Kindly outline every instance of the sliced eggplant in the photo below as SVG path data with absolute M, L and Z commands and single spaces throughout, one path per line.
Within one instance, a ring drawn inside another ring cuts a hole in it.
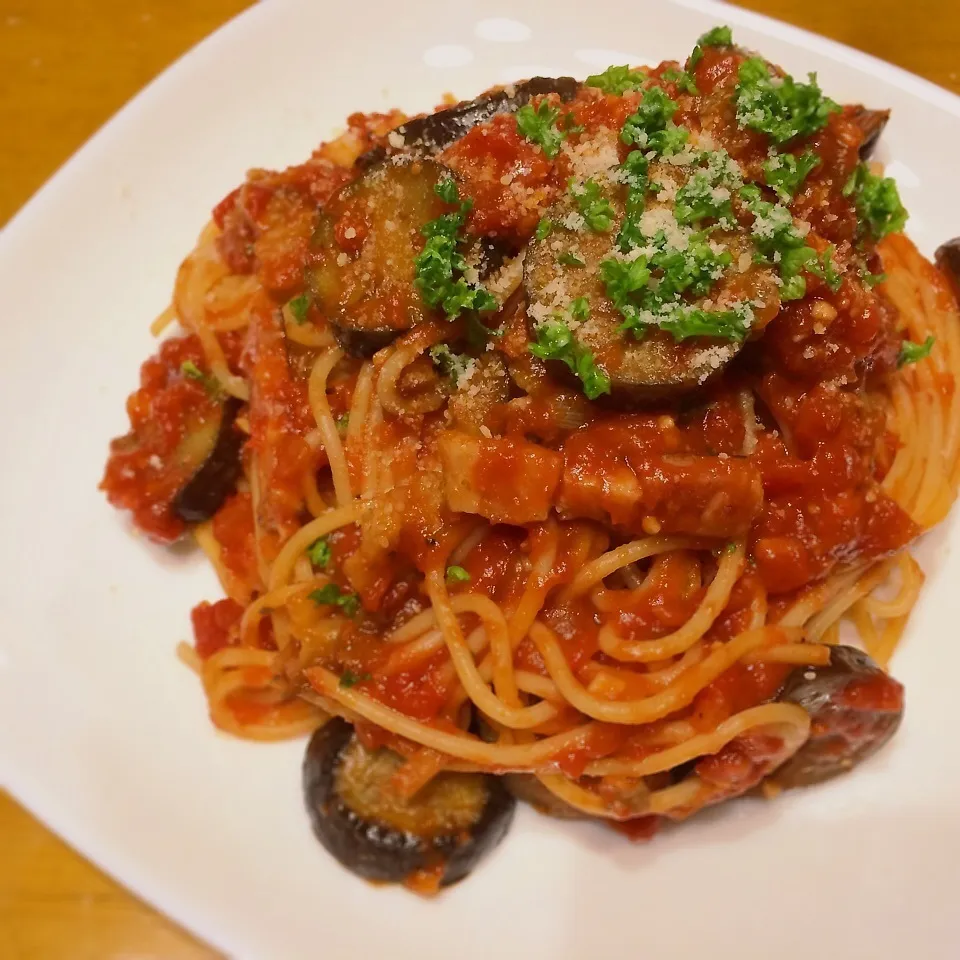
M 791 673 L 778 699 L 800 705 L 810 714 L 812 723 L 810 739 L 775 774 L 773 779 L 781 786 L 791 787 L 815 784 L 846 772 L 881 748 L 895 733 L 901 721 L 904 705 L 903 686 L 888 675 L 863 652 L 853 647 L 838 645 L 830 648 L 830 665 L 823 667 L 799 667 Z
M 425 244 L 420 228 L 451 209 L 434 193 L 434 186 L 452 174 L 432 160 L 406 162 L 386 162 L 367 171 L 361 178 L 345 186 L 323 209 L 311 242 L 317 261 L 306 270 L 307 285 L 318 308 L 327 317 L 342 348 L 354 356 L 368 357 L 418 322 L 428 309 L 415 285 L 415 260 Z
M 335 717 L 313 735 L 308 746 L 303 768 L 303 787 L 306 806 L 317 839 L 341 864 L 364 879 L 377 882 L 403 882 L 422 870 L 442 870 L 441 886 L 448 886 L 464 878 L 505 836 L 513 817 L 515 802 L 497 776 L 455 773 L 439 774 L 410 800 L 393 793 L 389 781 L 404 761 L 389 750 L 366 751 L 347 722 Z
M 499 114 L 515 112 L 536 96 L 555 93 L 565 102 L 576 96 L 581 86 L 580 82 L 570 77 L 550 78 L 536 77 L 482 95 L 475 99 L 411 120 L 392 131 L 386 146 L 379 146 L 359 157 L 358 166 L 366 168 L 395 153 L 405 153 L 417 156 L 432 157 L 464 136 L 469 130 Z
M 536 335 L 536 325 L 557 315 L 569 323 L 576 343 L 591 352 L 596 363 L 609 377 L 612 402 L 619 405 L 658 400 L 695 389 L 717 375 L 743 348 L 742 341 L 697 336 L 677 342 L 672 335 L 653 326 L 642 340 L 621 330 L 624 318 L 607 294 L 601 274 L 601 263 L 617 255 L 616 237 L 624 215 L 623 188 L 609 183 L 605 191 L 616 215 L 609 231 L 594 231 L 585 226 L 571 197 L 564 197 L 545 215 L 556 227 L 546 238 L 532 241 L 525 257 L 524 278 L 532 335 Z M 710 294 L 716 301 L 731 278 L 744 295 L 732 299 L 761 299 L 769 308 L 777 299 L 777 289 L 770 270 L 750 262 L 742 274 L 734 265 Z M 751 250 L 743 233 L 713 233 L 713 238 L 726 244 L 735 265 Z M 589 306 L 589 318 L 581 322 L 568 314 L 571 302 L 583 297 Z M 551 362 L 552 372 L 568 381 L 572 375 L 564 363 Z M 667 204 L 653 204 L 650 221 L 656 225 L 658 212 L 670 213 Z
M 936 265 L 946 277 L 954 291 L 960 301 L 960 237 L 945 241 L 936 251 L 935 256 Z
M 177 494 L 172 503 L 173 512 L 187 523 L 200 523 L 211 519 L 230 494 L 234 492 L 242 468 L 241 451 L 246 438 L 235 422 L 241 403 L 236 398 L 229 398 L 219 404 L 220 416 L 206 421 L 189 430 L 179 452 L 186 462 L 197 464 L 190 478 Z
M 863 133 L 863 137 L 859 149 L 860 160 L 866 160 L 873 154 L 883 131 L 889 120 L 891 110 L 875 110 L 859 105 L 852 108 L 851 116 Z

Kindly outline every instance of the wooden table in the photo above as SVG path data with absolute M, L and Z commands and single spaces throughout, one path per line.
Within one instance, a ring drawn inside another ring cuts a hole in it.
M 63 161 L 135 92 L 185 50 L 249 4 L 247 0 L 9 0 L 0 0 L 0 123 L 5 147 L 0 153 L 0 223 L 4 223 Z M 197 960 L 218 956 L 132 896 L 64 845 L 6 796 L 0 792 L 0 954 L 9 960 L 107 960 L 114 958 Z M 742 5 L 779 17 L 887 59 L 960 93 L 960 64 L 956 44 L 960 21 L 958 0 L 936 0 L 920 8 L 892 0 L 743 0 Z

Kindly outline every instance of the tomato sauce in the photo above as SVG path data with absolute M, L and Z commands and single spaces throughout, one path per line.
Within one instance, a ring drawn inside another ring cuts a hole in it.
M 779 304 L 775 315 L 718 378 L 682 397 L 616 410 L 606 399 L 593 405 L 531 357 L 527 302 L 511 300 L 493 349 L 506 370 L 504 393 L 482 424 L 464 424 L 445 464 L 437 451 L 454 431 L 443 412 L 386 418 L 377 429 L 377 447 L 392 452 L 391 485 L 360 524 L 331 534 L 333 582 L 359 596 L 363 610 L 338 640 L 331 662 L 352 672 L 358 690 L 420 721 L 441 724 L 455 686 L 445 649 L 408 670 L 386 674 L 383 634 L 427 606 L 421 574 L 443 563 L 474 521 L 491 523 L 482 541 L 457 561 L 470 580 L 449 590 L 485 594 L 508 612 L 516 608 L 554 525 L 562 529 L 551 587 L 571 580 L 585 561 L 598 546 L 645 536 L 678 534 L 708 538 L 718 551 L 676 550 L 633 571 L 643 584 L 628 591 L 601 583 L 596 588 L 608 602 L 602 613 L 588 596 L 570 600 L 551 593 L 540 616 L 554 631 L 573 674 L 587 686 L 598 665 L 625 674 L 625 698 L 656 692 L 643 664 L 613 663 L 599 651 L 604 626 L 627 642 L 661 637 L 683 626 L 701 604 L 726 540 L 746 541 L 746 567 L 705 641 L 722 642 L 745 630 L 768 595 L 774 612 L 840 566 L 888 556 L 917 536 L 920 529 L 880 487 L 900 442 L 888 431 L 879 387 L 896 366 L 901 335 L 893 303 L 848 272 L 836 288 L 811 273 L 804 298 Z M 211 526 L 237 597 L 193 610 L 197 651 L 205 658 L 234 641 L 242 600 L 261 592 L 260 569 L 308 518 L 303 489 L 327 461 L 306 439 L 314 428 L 305 381 L 316 351 L 287 339 L 277 308 L 304 289 L 304 268 L 324 254 L 311 247 L 318 211 L 360 172 L 353 163 L 362 152 L 382 146 L 402 114 L 353 114 L 345 137 L 319 148 L 307 163 L 276 173 L 255 171 L 213 209 L 219 253 L 233 274 L 255 275 L 264 290 L 246 331 L 218 336 L 230 366 L 250 383 L 246 464 L 258 497 L 245 488 L 224 502 Z M 554 158 L 519 132 L 515 116 L 502 114 L 472 129 L 436 158 L 455 173 L 460 196 L 471 201 L 465 234 L 493 238 L 513 253 L 522 248 L 577 170 L 576 148 L 592 137 L 609 135 L 621 162 L 629 149 L 616 135 L 643 95 L 612 96 L 585 87 L 567 104 L 550 94 L 567 142 Z M 186 528 L 170 506 L 188 476 L 176 455 L 187 434 L 218 414 L 218 405 L 201 382 L 182 374 L 185 362 L 207 370 L 196 336 L 168 339 L 142 368 L 140 388 L 128 400 L 130 432 L 114 442 L 102 485 L 112 504 L 131 511 L 135 524 L 161 543 L 174 541 Z M 846 109 L 801 144 L 819 159 L 788 205 L 816 253 L 851 257 L 858 242 L 857 208 L 843 190 L 857 164 L 863 131 Z M 680 106 L 673 121 L 690 129 L 692 139 L 729 151 L 749 180 L 763 183 L 769 138 L 738 125 L 732 98 L 743 54 L 707 46 L 693 73 L 696 96 L 667 79 L 664 87 Z M 776 696 L 791 668 L 785 664 L 737 664 L 707 686 L 676 716 L 707 732 L 737 712 Z M 751 733 L 696 766 L 705 787 L 697 806 L 746 789 L 764 776 L 782 743 Z M 585 742 L 555 758 L 557 770 L 577 778 L 591 760 L 615 753 L 641 758 L 656 748 L 621 725 L 596 724 Z M 332 225 L 335 242 L 346 256 L 359 252 L 376 226 L 348 206 Z M 360 360 L 350 360 L 327 394 L 335 417 L 349 410 Z M 451 479 L 460 468 L 476 501 L 468 525 L 448 504 Z M 544 661 L 530 638 L 522 638 L 513 654 L 516 668 L 547 677 Z M 405 293 L 377 303 L 372 327 L 386 318 L 399 330 L 410 300 Z M 638 818 L 622 828 L 641 837 L 655 830 L 657 818 Z M 889 691 L 865 688 L 848 695 L 872 702 Z M 425 355 L 419 370 L 433 386 L 440 378 Z M 680 65 L 665 61 L 649 73 L 662 78 Z M 462 321 L 449 327 L 451 341 L 461 342 Z M 350 466 L 356 479 L 364 465 L 354 452 Z M 307 323 L 324 323 L 314 303 Z

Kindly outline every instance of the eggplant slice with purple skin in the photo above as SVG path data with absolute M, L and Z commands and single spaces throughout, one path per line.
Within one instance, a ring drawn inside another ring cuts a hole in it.
M 528 306 L 531 339 L 536 333 L 536 325 L 557 316 L 569 325 L 576 347 L 590 352 L 598 367 L 610 378 L 610 396 L 602 401 L 614 407 L 629 407 L 684 394 L 703 386 L 733 360 L 744 346 L 744 341 L 698 336 L 677 342 L 671 334 L 652 327 L 643 340 L 622 331 L 624 318 L 606 292 L 600 264 L 615 255 L 617 234 L 625 215 L 624 187 L 608 183 L 603 190 L 613 209 L 612 225 L 605 231 L 588 230 L 577 225 L 578 209 L 571 196 L 562 197 L 544 216 L 556 226 L 545 238 L 531 240 L 525 257 L 523 282 Z M 748 274 L 736 274 L 738 283 L 751 278 L 757 291 L 764 291 L 768 304 L 779 296 L 770 267 L 751 263 Z M 734 263 L 744 251 L 752 251 L 741 232 L 726 235 Z M 586 301 L 589 315 L 581 322 L 563 315 L 563 310 L 576 300 Z M 579 387 L 566 365 L 558 361 L 548 361 L 549 370 L 559 379 Z M 711 295 L 716 297 L 726 280 Z
M 516 803 L 497 776 L 462 773 L 441 773 L 410 799 L 398 796 L 390 789 L 390 780 L 404 760 L 387 749 L 370 752 L 359 743 L 350 724 L 335 717 L 315 733 L 309 742 L 303 766 L 304 799 L 314 832 L 321 844 L 345 867 L 370 882 L 400 883 L 422 870 L 442 869 L 441 886 L 449 886 L 464 878 L 507 835 Z
M 574 98 L 580 89 L 581 83 L 572 77 L 547 78 L 534 77 L 431 114 L 408 121 L 391 132 L 387 145 L 376 147 L 360 157 L 357 162 L 361 170 L 369 167 L 396 153 L 404 153 L 418 157 L 432 157 L 466 135 L 472 128 L 489 120 L 499 114 L 514 113 L 536 96 L 557 93 L 563 103 Z
M 240 401 L 231 397 L 221 402 L 219 422 L 205 422 L 186 440 L 189 451 L 185 456 L 198 464 L 190 478 L 177 494 L 172 503 L 173 512 L 186 523 L 200 523 L 211 519 L 230 494 L 234 492 L 242 467 L 241 453 L 246 437 L 236 425 L 235 421 L 241 406 Z
M 427 160 L 404 163 L 385 162 L 366 171 L 359 179 L 343 187 L 327 204 L 318 220 L 311 243 L 320 260 L 307 268 L 306 283 L 315 304 L 329 321 L 340 346 L 353 356 L 368 357 L 422 320 L 429 310 L 415 284 L 415 261 L 423 246 L 422 227 L 451 209 L 436 194 L 433 187 L 453 175 L 437 162 Z M 344 229 L 345 250 L 338 238 L 338 225 L 344 221 L 358 224 Z M 365 232 L 354 244 L 358 228 Z
M 859 155 L 861 160 L 868 160 L 874 152 L 884 129 L 889 121 L 890 110 L 873 110 L 858 104 L 853 110 L 851 117 L 863 132 L 863 139 L 859 148 Z
M 423 247 L 422 226 L 452 209 L 435 194 L 434 187 L 444 180 L 456 178 L 453 172 L 432 160 L 387 161 L 367 171 L 362 177 L 342 188 L 321 213 L 311 243 L 319 259 L 306 270 L 306 282 L 312 298 L 329 321 L 339 345 L 352 356 L 368 358 L 432 313 L 416 286 L 415 260 Z M 462 251 L 465 261 L 475 269 L 481 281 L 506 268 L 514 252 L 494 238 L 474 238 Z M 355 245 L 356 232 L 349 237 L 346 251 L 338 241 L 338 225 L 343 219 L 360 224 L 364 234 Z
M 950 283 L 956 296 L 960 301 L 960 237 L 946 241 L 935 251 L 935 263 Z
M 797 667 L 790 675 L 777 700 L 798 704 L 810 715 L 812 723 L 810 738 L 788 761 L 776 770 L 771 779 L 782 787 L 804 786 L 818 783 L 848 771 L 880 749 L 895 733 L 901 721 L 903 710 L 903 687 L 880 668 L 868 655 L 851 646 L 837 645 L 830 648 L 830 664 L 823 667 Z

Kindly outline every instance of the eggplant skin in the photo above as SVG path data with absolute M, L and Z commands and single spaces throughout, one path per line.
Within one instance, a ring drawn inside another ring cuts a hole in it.
M 853 118 L 864 134 L 858 152 L 861 160 L 868 160 L 874 152 L 884 129 L 889 121 L 890 110 L 874 110 L 862 106 L 854 108 Z
M 867 654 L 853 647 L 838 645 L 830 648 L 831 656 L 830 664 L 824 667 L 799 667 L 792 671 L 777 700 L 799 704 L 811 716 L 812 726 L 810 738 L 789 760 L 775 771 L 772 778 L 779 786 L 788 787 L 812 785 L 846 772 L 876 752 L 894 735 L 901 721 L 903 710 L 903 686 L 885 673 Z
M 428 838 L 397 829 L 383 822 L 365 819 L 356 813 L 336 790 L 337 772 L 340 760 L 353 738 L 352 726 L 340 718 L 333 718 L 313 735 L 308 745 L 303 766 L 303 787 L 305 803 L 314 833 L 322 846 L 350 871 L 368 881 L 384 883 L 401 883 L 417 871 L 444 865 L 441 886 L 450 886 L 467 876 L 485 855 L 494 849 L 507 833 L 514 814 L 515 802 L 497 776 L 477 774 L 477 788 L 487 792 L 479 817 L 469 830 L 443 834 Z
M 537 77 L 514 84 L 512 95 L 503 88 L 423 117 L 419 117 L 397 127 L 393 133 L 403 138 L 404 146 L 397 149 L 381 146 L 372 149 L 358 159 L 358 166 L 362 169 L 377 163 L 393 152 L 410 152 L 417 156 L 433 156 L 463 137 L 469 130 L 499 114 L 515 112 L 536 96 L 556 92 L 564 103 L 576 96 L 582 84 L 572 77 L 547 78 Z
M 946 277 L 959 301 L 960 299 L 960 236 L 947 241 L 938 247 L 935 254 L 935 261 L 937 266 Z
M 177 494 L 172 503 L 174 513 L 186 523 L 200 523 L 211 519 L 235 488 L 242 466 L 241 452 L 246 438 L 235 423 L 241 404 L 239 400 L 232 397 L 224 401 L 220 425 L 215 444 L 204 462 Z

